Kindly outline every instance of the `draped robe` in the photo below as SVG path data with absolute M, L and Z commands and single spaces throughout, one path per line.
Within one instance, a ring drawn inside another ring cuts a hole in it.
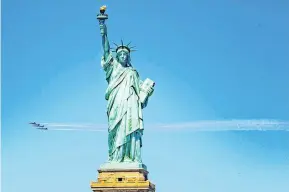
M 143 104 L 139 100 L 140 86 L 142 82 L 139 78 L 139 76 L 136 70 L 130 66 L 124 67 L 113 58 L 111 52 L 105 61 L 102 56 L 101 64 L 106 74 L 106 78 L 108 85 L 105 96 L 105 98 L 108 102 L 107 107 L 108 125 L 109 123 L 108 132 L 109 160 L 109 162 L 142 162 L 141 157 L 141 153 L 143 129 L 143 120 L 142 109 L 147 105 L 147 99 Z

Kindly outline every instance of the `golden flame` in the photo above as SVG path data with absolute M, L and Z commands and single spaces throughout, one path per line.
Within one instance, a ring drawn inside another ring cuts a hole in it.
M 105 11 L 106 9 L 106 5 L 102 5 L 104 6 L 100 7 L 100 10 Z

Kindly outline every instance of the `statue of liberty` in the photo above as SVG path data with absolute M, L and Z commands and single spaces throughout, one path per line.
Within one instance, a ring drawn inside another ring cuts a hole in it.
M 143 120 L 142 109 L 146 107 L 148 102 L 148 99 L 152 94 L 154 90 L 154 82 L 149 79 L 141 82 L 138 72 L 132 67 L 130 53 L 133 51 L 129 44 L 125 46 L 121 40 L 121 45 L 115 44 L 116 48 L 111 51 L 105 21 L 108 17 L 108 15 L 104 14 L 106 7 L 104 6 L 100 8 L 100 13 L 98 16 L 102 40 L 102 44 L 104 52 L 101 61 L 101 65 L 106 75 L 106 79 L 108 86 L 105 94 L 105 98 L 108 102 L 107 107 L 108 125 L 108 139 L 109 157 L 108 159 L 109 163 L 121 163 L 125 162 L 130 163 L 142 163 L 141 153 L 143 129 Z M 115 56 L 111 55 L 113 51 L 117 54 Z

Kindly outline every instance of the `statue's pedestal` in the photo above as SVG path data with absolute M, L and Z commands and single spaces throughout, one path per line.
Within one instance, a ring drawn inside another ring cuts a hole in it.
M 148 179 L 148 172 L 145 168 L 135 167 L 134 165 L 130 166 L 126 166 L 122 163 L 117 164 L 104 164 L 98 171 L 99 173 L 97 182 L 91 182 L 91 188 L 93 192 L 155 192 L 155 185 L 151 183 Z

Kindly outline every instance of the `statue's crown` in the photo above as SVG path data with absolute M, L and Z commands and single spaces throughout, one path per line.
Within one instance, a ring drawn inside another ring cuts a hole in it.
M 131 47 L 129 46 L 131 42 L 126 45 L 124 45 L 122 39 L 121 41 L 121 45 L 117 45 L 116 43 L 113 44 L 117 47 L 116 48 L 112 48 L 114 53 L 115 51 L 116 53 L 122 50 L 125 50 L 130 53 L 130 52 L 137 51 L 132 48 L 136 48 L 133 46 Z

